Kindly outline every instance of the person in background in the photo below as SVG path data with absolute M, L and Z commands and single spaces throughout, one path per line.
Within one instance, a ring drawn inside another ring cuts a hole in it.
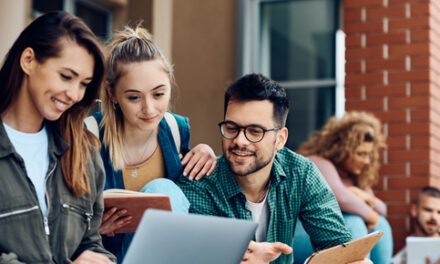
M 412 205 L 410 213 L 413 218 L 415 222 L 415 228 L 414 233 L 410 236 L 423 237 L 440 237 L 440 190 L 436 188 L 432 187 L 423 187 L 420 191 L 415 204 Z M 406 247 L 401 250 L 393 257 L 392 262 L 394 264 L 406 264 L 407 257 L 406 256 Z M 440 260 L 432 260 L 428 259 L 426 263 L 431 263 L 431 261 L 438 261 L 433 263 L 440 264 Z
M 99 156 L 99 141 L 83 127 L 83 120 L 98 96 L 104 73 L 104 58 L 95 36 L 82 20 L 66 12 L 53 12 L 39 17 L 24 29 L 9 51 L 0 72 L 0 169 L 1 173 L 0 182 L 0 263 L 111 263 L 116 258 L 103 248 L 99 231 L 102 214 L 104 209 L 102 193 L 105 179 L 102 162 Z
M 319 169 L 333 191 L 343 214 L 346 225 L 355 239 L 362 237 L 373 231 L 384 231 L 384 234 L 370 253 L 370 257 L 374 264 L 387 264 L 391 262 L 393 246 L 391 229 L 386 217 L 387 211 L 385 203 L 374 195 L 372 188 L 378 179 L 379 162 L 379 152 L 385 147 L 384 138 L 381 132 L 381 122 L 370 113 L 353 111 L 347 113 L 340 119 L 333 117 L 313 136 L 299 147 L 298 153 L 308 157 Z M 306 244 L 307 239 L 302 239 L 293 248 L 305 251 L 309 248 Z
M 100 127 L 99 137 L 102 143 L 101 155 L 103 160 L 106 173 L 106 180 L 105 189 L 118 188 L 142 192 L 161 193 L 170 196 L 173 212 L 188 212 L 189 205 L 185 196 L 174 182 L 182 173 L 192 179 L 198 179 L 206 174 L 211 174 L 216 165 L 216 157 L 212 149 L 207 145 L 201 144 L 189 149 L 190 133 L 188 118 L 168 112 L 169 105 L 173 83 L 173 71 L 170 64 L 153 40 L 147 30 L 139 26 L 134 29 L 127 27 L 122 31 L 116 34 L 108 50 L 106 83 L 102 98 L 102 105 L 103 111 L 94 114 L 94 118 Z M 114 231 L 130 222 L 131 216 L 126 215 L 125 209 L 111 208 L 104 213 L 103 222 L 100 229 L 105 247 L 116 255 L 119 263 L 122 261 L 132 239 L 133 233 L 114 235 Z M 173 132 L 173 122 L 178 133 Z M 167 120 L 167 115 L 172 121 Z M 179 154 L 183 155 L 182 161 Z
M 319 250 L 338 245 L 350 241 L 352 237 L 345 226 L 340 209 L 332 192 L 316 167 L 311 161 L 284 147 L 289 133 L 285 127 L 289 104 L 286 92 L 278 83 L 260 74 L 249 74 L 240 78 L 230 85 L 225 94 L 224 109 L 224 120 L 218 124 L 222 138 L 223 155 L 219 157 L 216 168 L 212 175 L 204 177 L 199 181 L 191 181 L 181 175 L 177 182 L 190 201 L 190 212 L 193 213 L 245 219 L 259 223 L 255 237 L 256 241 L 251 241 L 243 258 L 242 264 L 260 263 L 292 263 L 292 250 L 291 245 L 295 236 L 295 227 L 298 216 L 303 222 L 304 226 L 312 239 L 314 247 Z M 371 263 L 368 259 L 357 263 Z

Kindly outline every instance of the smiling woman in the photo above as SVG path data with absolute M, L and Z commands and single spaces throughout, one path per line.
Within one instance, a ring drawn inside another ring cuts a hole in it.
M 2 236 L 0 243 L 0 262 L 12 255 L 19 261 L 27 263 L 109 263 L 115 258 L 103 248 L 98 231 L 103 209 L 102 193 L 104 182 L 104 172 L 97 151 L 99 143 L 83 126 L 82 121 L 98 95 L 103 76 L 104 67 L 103 56 L 95 36 L 82 20 L 65 12 L 54 12 L 42 16 L 33 21 L 20 35 L 11 48 L 0 71 L 0 169 L 2 173 L 0 180 L 0 232 Z
M 378 230 L 386 232 L 371 252 L 371 260 L 375 263 L 390 263 L 392 254 L 392 240 L 391 229 L 385 217 L 387 212 L 385 203 L 375 196 L 372 190 L 373 185 L 377 183 L 379 170 L 379 152 L 385 147 L 384 138 L 381 132 L 381 122 L 371 114 L 364 112 L 348 112 L 340 119 L 332 118 L 312 137 L 300 146 L 298 153 L 308 156 L 317 166 L 334 192 L 344 217 L 346 224 L 354 239 L 364 236 L 369 232 Z

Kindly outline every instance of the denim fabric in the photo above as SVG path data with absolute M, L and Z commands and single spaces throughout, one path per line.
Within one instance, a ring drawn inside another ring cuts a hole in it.
M 380 216 L 380 218 L 378 226 L 369 232 L 380 231 L 384 231 L 384 234 L 370 253 L 369 257 L 374 264 L 387 264 L 391 263 L 393 247 L 392 232 L 391 228 L 385 217 Z M 295 263 L 302 263 L 314 252 L 308 234 L 306 233 L 299 220 L 298 221 L 295 232 L 295 237 L 293 245 L 294 253 L 294 259 Z M 354 240 L 362 237 L 368 234 L 368 231 L 364 221 L 361 217 L 356 215 L 343 213 L 344 220 L 348 229 L 352 235 Z
M 168 179 L 175 181 L 182 173 L 183 169 L 178 152 L 176 148 L 171 130 L 164 117 L 159 124 L 159 129 L 158 138 L 159 144 L 162 150 Z M 110 158 L 109 151 L 102 141 L 103 137 L 104 128 L 100 126 L 100 140 L 102 144 L 101 151 L 101 156 L 103 160 L 106 176 L 106 180 L 104 189 L 116 188 L 125 189 L 121 170 L 114 171 Z M 128 233 L 126 234 L 118 234 L 112 237 L 102 236 L 102 240 L 105 248 L 117 256 L 118 263 L 121 263 L 129 243 L 134 235 Z M 180 152 L 183 156 L 190 150 L 189 146 L 190 136 L 190 129 L 187 117 L 180 116 L 172 113 L 176 120 L 179 130 L 181 141 L 181 147 Z M 102 113 L 98 112 L 93 115 L 99 124 L 102 119 Z

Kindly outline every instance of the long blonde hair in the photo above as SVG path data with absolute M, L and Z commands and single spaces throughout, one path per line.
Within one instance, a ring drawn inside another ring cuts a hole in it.
M 115 34 L 113 40 L 108 47 L 106 84 L 113 94 L 115 94 L 116 85 L 123 72 L 122 66 L 129 63 L 148 61 L 159 59 L 162 61 L 164 71 L 168 74 L 171 84 L 174 84 L 173 70 L 172 66 L 152 39 L 152 35 L 144 28 L 138 25 L 134 30 L 126 25 L 125 29 Z M 120 170 L 124 168 L 125 164 L 123 154 L 123 136 L 124 132 L 123 119 L 123 114 L 120 108 L 112 103 L 111 96 L 107 89 L 103 89 L 101 97 L 102 101 L 103 118 L 100 125 L 104 127 L 103 143 L 108 148 L 111 162 L 115 170 Z
M 364 168 L 360 175 L 350 175 L 355 181 L 356 185 L 363 189 L 369 188 L 376 184 L 378 179 L 378 172 L 380 165 L 379 154 L 386 146 L 383 134 L 381 132 L 381 122 L 370 113 L 352 111 L 354 112 L 347 112 L 340 120 L 334 117 L 330 118 L 328 122 L 307 141 L 300 145 L 298 152 L 305 156 L 317 155 L 325 158 L 331 161 L 336 167 L 341 168 L 342 163 L 352 154 L 358 146 L 365 142 L 372 142 L 374 145 L 370 164 Z

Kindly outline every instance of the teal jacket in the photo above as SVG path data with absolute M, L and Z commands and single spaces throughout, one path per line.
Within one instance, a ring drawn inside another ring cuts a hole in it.
M 103 210 L 103 199 L 102 194 L 104 183 L 104 172 L 102 162 L 97 152 L 92 152 L 87 164 L 91 193 L 77 197 L 72 194 L 65 183 L 60 164 L 60 157 L 64 154 L 68 147 L 67 143 L 57 133 L 50 122 L 46 123 L 47 128 L 49 147 L 49 166 L 46 178 L 46 197 L 48 208 L 48 214 L 45 218 L 40 210 L 36 191 L 26 172 L 24 162 L 20 155 L 16 152 L 6 133 L 3 124 L 0 119 L 0 250 L 0 264 L 9 255 L 15 254 L 20 262 L 31 263 L 69 263 L 86 250 L 90 250 L 105 254 L 114 261 L 115 257 L 103 248 L 99 231 Z
M 183 169 L 179 155 L 179 153 L 176 148 L 171 130 L 164 117 L 159 124 L 158 141 L 162 151 L 168 178 L 174 181 L 182 174 Z M 101 156 L 103 160 L 106 176 L 105 189 L 118 188 L 125 189 L 121 170 L 114 170 L 110 157 L 108 149 L 103 143 L 103 138 L 104 128 L 100 126 L 100 140 L 102 144 L 101 151 Z M 119 263 L 121 263 L 128 247 L 124 241 L 124 236 L 131 236 L 134 234 L 118 234 L 112 237 L 103 236 L 103 242 L 106 249 L 107 249 L 116 255 Z M 179 130 L 181 141 L 180 153 L 184 156 L 189 151 L 190 129 L 188 118 L 178 115 L 172 113 L 176 120 Z M 99 112 L 94 114 L 94 116 L 98 124 L 102 121 L 102 113 Z M 126 239 L 127 242 L 132 240 Z

